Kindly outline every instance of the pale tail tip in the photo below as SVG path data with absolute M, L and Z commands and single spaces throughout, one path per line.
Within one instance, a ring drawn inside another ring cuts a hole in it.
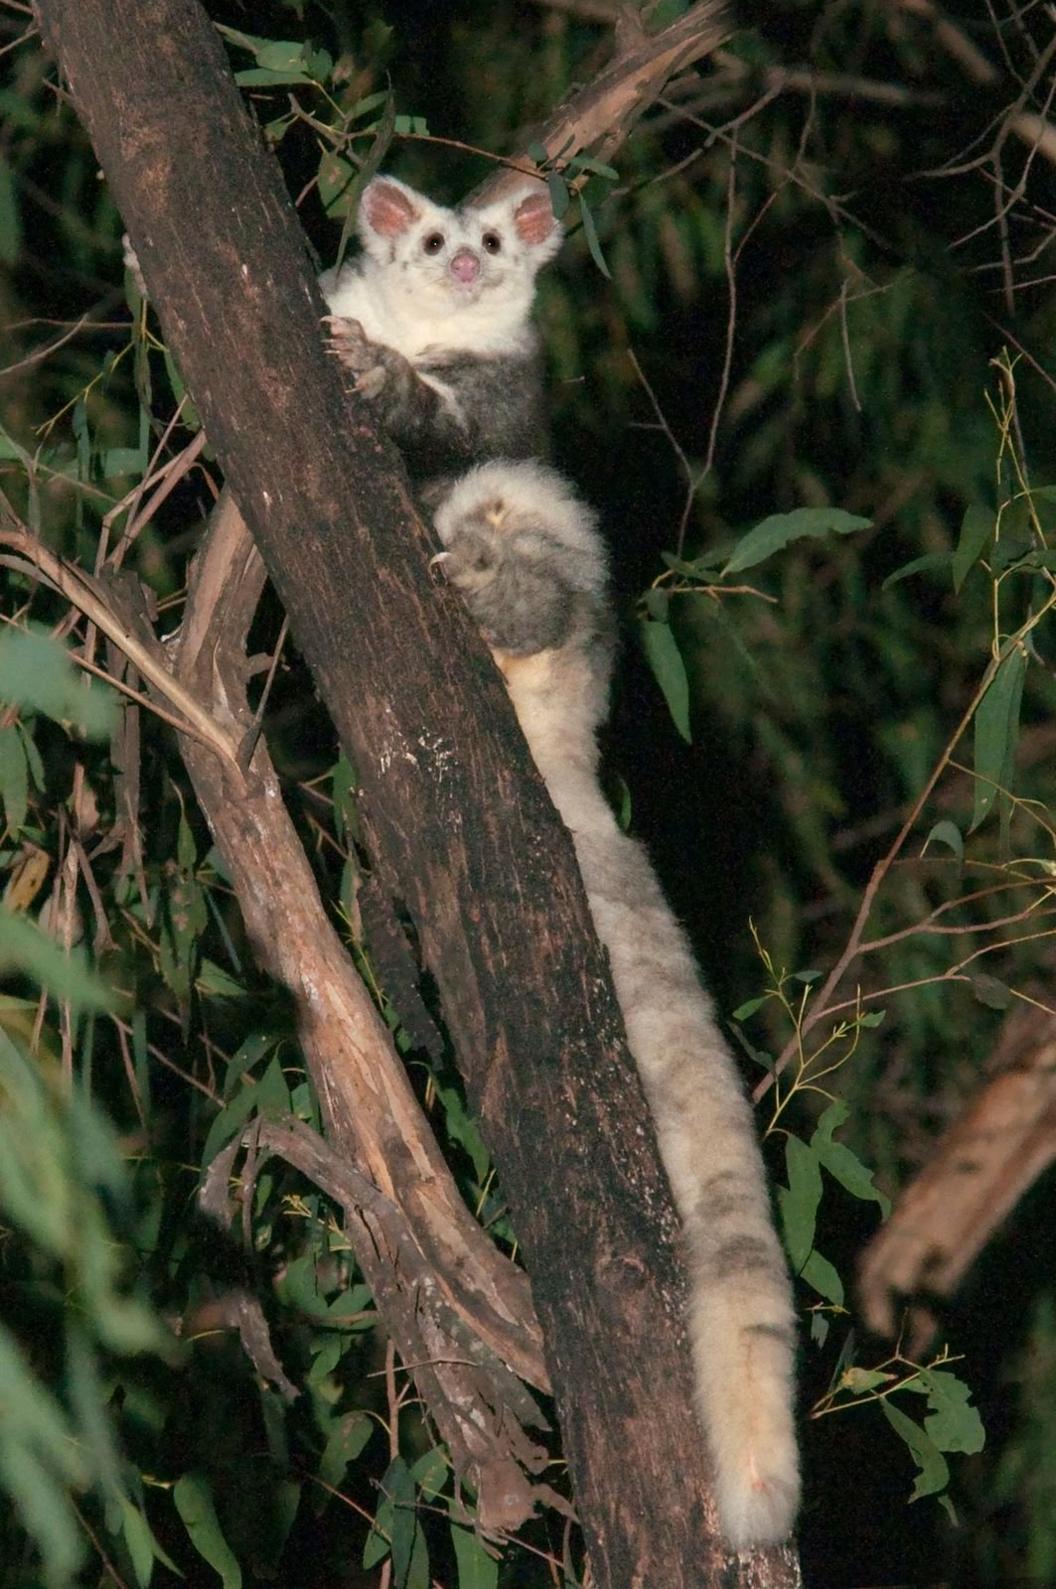
M 776 1546 L 786 1541 L 792 1533 L 799 1502 L 798 1478 L 794 1471 L 781 1477 L 773 1474 L 766 1478 L 736 1486 L 721 1486 L 717 1494 L 719 1521 L 723 1536 L 731 1551 L 739 1553 Z

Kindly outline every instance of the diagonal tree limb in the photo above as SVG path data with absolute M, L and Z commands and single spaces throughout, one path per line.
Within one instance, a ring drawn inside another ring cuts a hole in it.
M 1042 1009 L 1020 1006 L 1006 1021 L 992 1060 L 993 1073 L 939 1140 L 930 1159 L 903 1191 L 890 1217 L 865 1247 L 860 1266 L 859 1285 L 865 1319 L 875 1332 L 891 1337 L 898 1331 L 896 1305 L 909 1301 L 911 1334 L 906 1348 L 910 1356 L 920 1355 L 938 1326 L 930 1302 L 948 1298 L 1017 1201 L 1056 1157 L 1056 1019 Z
M 656 99 L 672 76 L 719 47 L 732 33 L 725 0 L 701 0 L 670 25 L 651 36 L 642 29 L 637 13 L 628 5 L 618 12 L 614 55 L 606 68 L 589 84 L 572 94 L 541 126 L 522 138 L 525 148 L 538 141 L 560 169 L 576 155 L 587 151 L 605 161 L 625 142 L 637 120 Z M 522 172 L 535 172 L 535 165 L 525 151 L 517 160 L 518 169 L 501 168 L 483 183 L 473 195 L 476 203 L 491 203 L 523 184 Z

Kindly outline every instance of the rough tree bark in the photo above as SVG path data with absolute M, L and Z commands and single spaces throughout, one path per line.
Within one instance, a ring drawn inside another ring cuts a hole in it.
M 599 1589 L 727 1583 L 790 1585 L 798 1580 L 790 1551 L 729 1565 L 715 1538 L 702 1438 L 691 1409 L 676 1224 L 651 1137 L 639 1129 L 646 1112 L 570 848 L 517 731 L 497 673 L 454 596 L 429 582 L 428 547 L 398 462 L 322 356 L 321 303 L 283 187 L 232 85 L 217 39 L 195 0 L 40 0 L 38 11 L 127 224 L 170 343 L 346 749 L 358 769 L 372 842 L 413 919 L 524 1246 L 596 1584 Z

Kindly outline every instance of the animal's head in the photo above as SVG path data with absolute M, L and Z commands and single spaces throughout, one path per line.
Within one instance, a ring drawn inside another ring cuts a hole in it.
M 414 301 L 418 309 L 443 315 L 473 309 L 483 316 L 524 316 L 531 302 L 537 270 L 560 249 L 563 232 L 555 219 L 546 188 L 540 184 L 484 207 L 465 206 L 454 210 L 437 204 L 391 177 L 377 177 L 363 190 L 358 215 L 359 234 L 368 256 L 385 269 L 386 285 L 395 293 Z

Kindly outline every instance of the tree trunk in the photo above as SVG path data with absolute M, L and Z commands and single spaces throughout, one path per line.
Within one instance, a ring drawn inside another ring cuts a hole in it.
M 412 917 L 524 1247 L 596 1585 L 601 1589 L 797 1582 L 790 1552 L 729 1565 L 715 1536 L 703 1441 L 692 1410 L 676 1224 L 651 1135 L 639 1129 L 648 1115 L 566 835 L 531 764 L 496 671 L 454 594 L 428 578 L 428 546 L 395 451 L 375 435 L 366 411 L 346 398 L 336 366 L 322 356 L 321 302 L 281 180 L 235 90 L 216 36 L 196 0 L 39 0 L 39 13 L 127 225 L 175 355 L 362 786 L 362 810 L 381 864 Z

